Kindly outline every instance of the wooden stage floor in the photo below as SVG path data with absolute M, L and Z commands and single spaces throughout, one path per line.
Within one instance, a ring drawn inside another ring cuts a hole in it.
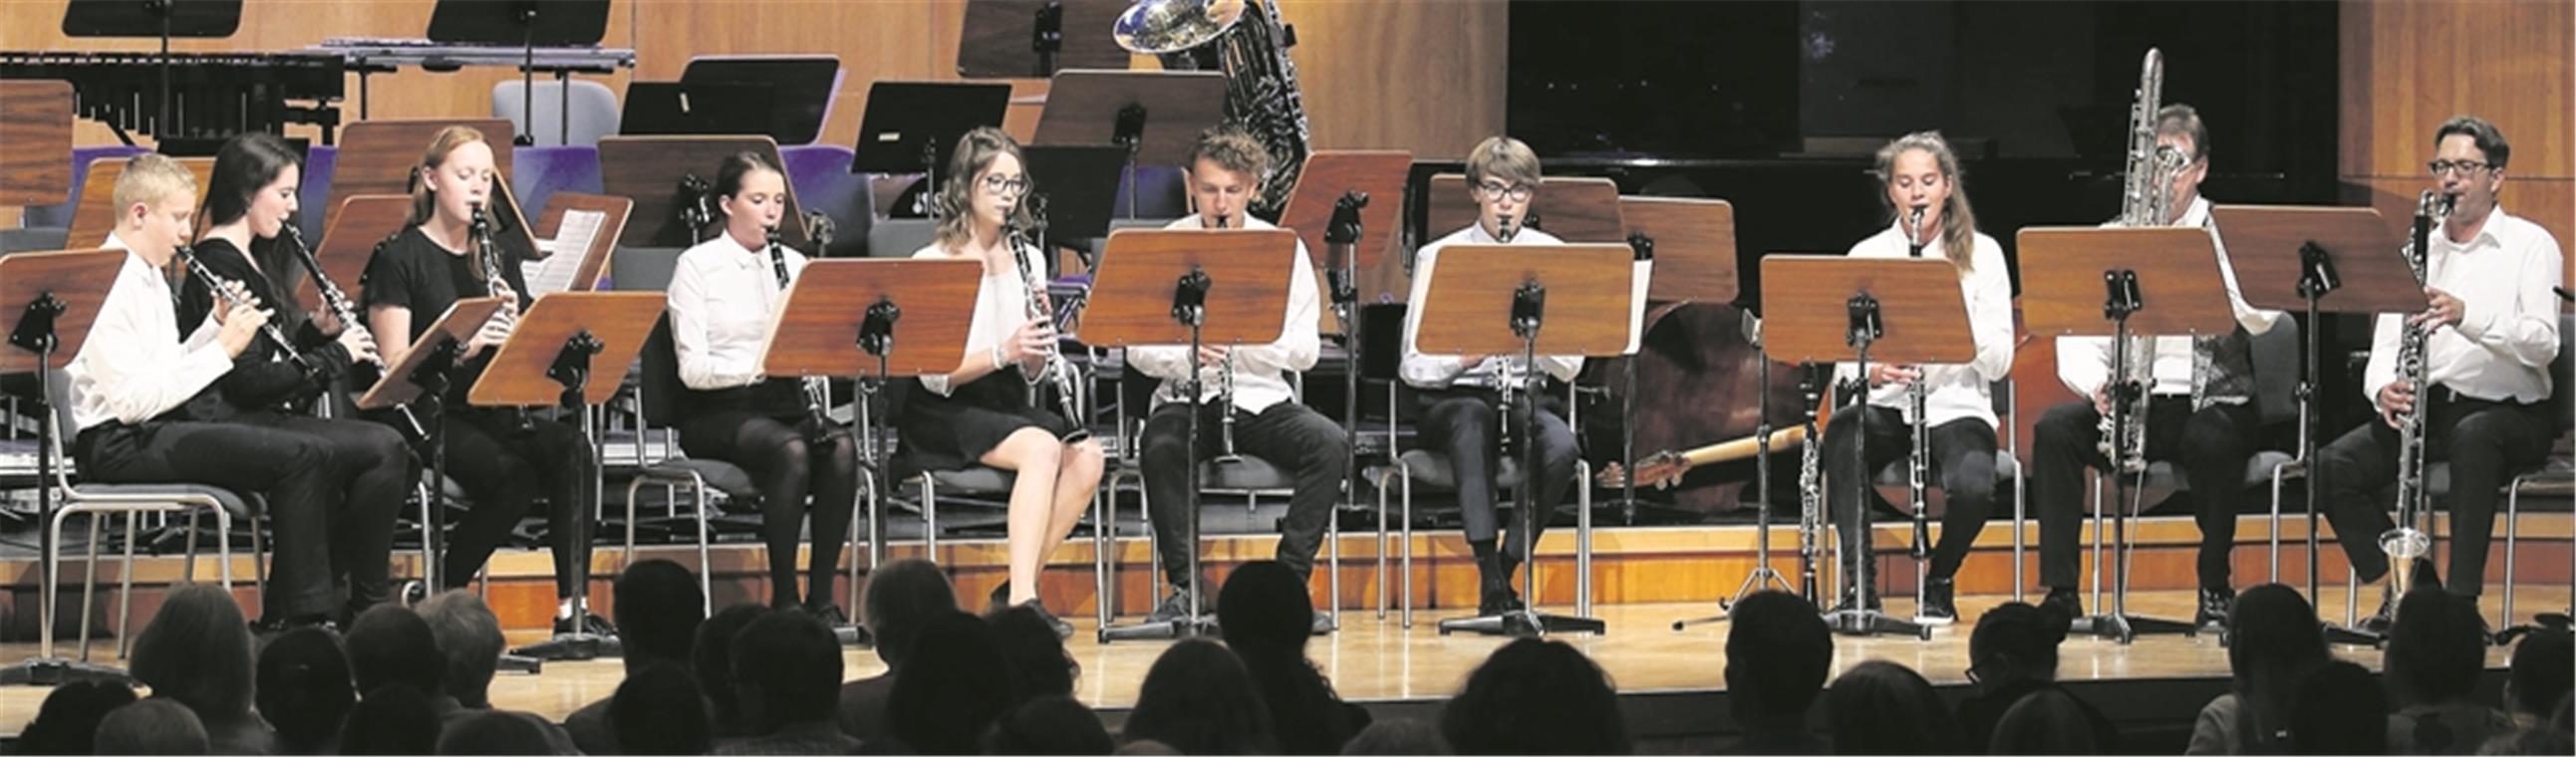
M 1417 612 L 1415 628 L 1404 630 L 1393 614 L 1382 620 L 1365 611 L 1344 614 L 1341 632 L 1313 640 L 1309 652 L 1345 698 L 1362 702 L 1427 704 L 1453 694 L 1469 672 L 1506 639 L 1468 635 L 1440 636 L 1436 620 L 1461 614 L 1454 611 Z M 1585 651 L 1608 671 L 1623 695 L 1722 690 L 1726 625 L 1716 622 L 1676 633 L 1668 628 L 1674 619 L 1710 614 L 1706 604 L 1640 603 L 1597 606 L 1610 631 L 1602 636 L 1559 636 Z M 2196 637 L 2148 637 L 2128 646 L 2090 638 L 2070 638 L 2062 648 L 2061 678 L 2069 682 L 2162 679 L 2225 679 L 2227 654 L 2213 635 Z M 1836 671 L 1869 659 L 1889 659 L 1915 668 L 1937 685 L 1965 684 L 1967 634 L 1977 613 L 2011 599 L 2004 595 L 1972 595 L 1960 599 L 1969 623 L 1937 630 L 1929 642 L 1897 637 L 1837 637 Z M 621 663 L 614 659 L 548 664 L 540 675 L 499 675 L 490 692 L 495 706 L 560 718 L 588 702 L 610 696 L 622 678 Z M 1131 707 L 1144 673 L 1168 642 L 1094 643 L 1090 617 L 1070 618 L 1080 630 L 1067 644 L 1081 666 L 1076 695 L 1085 702 L 1110 711 Z M 0 688 L 0 733 L 16 734 L 32 716 L 49 688 Z M 2133 610 L 2153 617 L 2189 618 L 2192 598 L 2188 592 L 2156 591 L 2133 596 Z M 2568 588 L 2534 586 L 2518 591 L 2516 609 L 2521 616 L 2568 609 Z M 871 650 L 853 647 L 845 655 L 847 678 L 874 675 L 884 667 Z M 2336 655 L 2378 669 L 2380 654 L 2368 647 L 2338 647 Z M 33 643 L 0 644 L 0 662 L 13 662 L 35 654 Z M 2344 593 L 2339 586 L 2323 590 L 2328 619 L 2342 618 Z M 114 658 L 113 641 L 96 641 L 91 652 L 103 661 Z M 1890 612 L 1910 613 L 1911 601 L 1891 598 Z M 2489 654 L 2490 666 L 2504 666 L 2507 651 L 2498 649 Z M 513 632 L 513 643 L 536 640 L 537 634 Z M 2500 598 L 2488 597 L 2489 613 Z

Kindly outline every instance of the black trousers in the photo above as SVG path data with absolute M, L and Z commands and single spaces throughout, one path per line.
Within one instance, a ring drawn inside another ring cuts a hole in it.
M 848 428 L 835 427 L 817 444 L 810 442 L 799 425 L 801 414 L 781 416 L 743 411 L 697 413 L 678 425 L 682 448 L 692 457 L 730 462 L 748 471 L 762 491 L 763 536 L 768 556 L 772 606 L 784 608 L 800 605 L 794 557 L 809 517 L 812 537 L 804 598 L 819 605 L 830 601 L 840 555 L 855 514 L 859 476 L 857 446 Z M 810 491 L 813 502 L 810 512 L 805 504 Z
M 572 596 L 573 562 L 586 553 L 587 544 L 574 544 L 574 518 L 586 517 L 587 502 L 581 495 L 593 456 L 571 424 L 531 417 L 525 428 L 516 427 L 516 413 L 478 408 L 458 411 L 445 428 L 446 473 L 469 497 L 473 506 L 451 532 L 443 567 L 445 587 L 461 587 L 470 582 L 540 496 L 549 501 L 548 532 L 558 597 Z
M 2446 387 L 2437 387 L 2427 396 L 2427 453 L 2430 460 L 2448 460 L 2450 488 L 2440 503 L 2450 511 L 2450 554 L 2445 586 L 2455 594 L 2474 597 L 2482 592 L 2484 570 L 2501 488 L 2513 472 L 2535 467 L 2545 458 L 2552 428 L 2545 403 L 2523 404 L 2473 399 L 2452 394 Z M 2399 435 L 2397 430 L 2374 418 L 2320 449 L 2314 483 L 2340 543 L 2363 582 L 2377 581 L 2390 567 L 2378 543 L 2379 536 L 2394 527 L 2392 498 L 2381 493 L 2395 481 Z
M 1501 431 L 1508 422 L 1517 441 L 1534 438 L 1521 430 L 1523 419 L 1516 408 L 1510 418 L 1503 418 L 1499 392 L 1492 390 L 1456 389 L 1423 391 L 1420 395 L 1422 443 L 1449 456 L 1455 477 L 1465 539 L 1471 544 L 1493 544 L 1499 530 L 1509 532 L 1498 548 L 1510 563 L 1527 559 L 1524 545 L 1537 541 L 1553 508 L 1564 500 L 1580 453 L 1576 438 L 1553 398 L 1539 402 L 1535 439 L 1540 462 L 1533 501 L 1540 507 L 1536 518 L 1514 517 L 1507 528 L 1498 528 L 1495 478 L 1503 454 L 1521 455 L 1519 448 L 1503 450 Z M 1537 530 L 1524 535 L 1525 524 L 1534 524 Z
M 1200 418 L 1198 452 L 1202 460 L 1221 455 L 1221 419 L 1228 410 L 1235 414 L 1235 441 L 1238 452 L 1262 458 L 1289 471 L 1295 481 L 1275 558 L 1302 576 L 1310 575 L 1347 473 L 1348 440 L 1343 428 L 1318 412 L 1295 401 L 1281 401 L 1254 415 L 1209 402 Z M 1142 466 L 1148 504 L 1167 578 L 1176 585 L 1189 583 L 1188 558 L 1199 545 L 1184 537 L 1190 533 L 1187 426 L 1191 404 L 1175 402 L 1156 407 L 1147 418 L 1142 441 Z
M 1962 418 L 1929 429 L 1931 469 L 1947 500 L 1940 537 L 1933 549 L 1927 575 L 1932 581 L 1954 577 L 1987 521 L 1994 495 L 1996 439 L 1994 428 L 1982 419 Z M 1826 430 L 1823 454 L 1827 484 L 1827 500 L 1846 554 L 1869 549 L 1870 542 L 1860 526 L 1862 502 L 1851 481 L 1871 482 L 1879 469 L 1910 454 L 1913 434 L 1898 410 L 1864 403 L 1835 411 Z M 1867 412 L 1867 434 L 1864 440 L 1858 417 Z M 1876 560 L 1865 561 L 1873 578 Z M 1873 487 L 1870 500 L 1878 500 Z
M 273 538 L 269 588 L 263 599 L 263 614 L 274 619 L 351 614 L 382 601 L 387 595 L 393 523 L 412 473 L 411 457 L 398 433 L 378 424 L 252 411 L 227 422 L 149 422 L 138 425 L 114 423 L 82 431 L 74 450 L 84 477 L 106 483 L 205 483 L 263 497 Z M 347 581 L 347 599 L 340 600 L 335 582 Z
M 2146 419 L 2146 458 L 2151 461 L 2173 461 L 2181 468 L 2193 501 L 2201 539 L 2195 567 L 2201 588 L 2230 589 L 2238 509 L 2246 491 L 2245 468 L 2255 450 L 2261 417 L 2250 404 L 2213 404 L 2194 413 L 2186 396 L 2161 396 L 2150 399 Z M 2040 585 L 2050 588 L 2075 588 L 2081 573 L 2081 523 L 2089 507 L 2083 476 L 2083 468 L 2104 469 L 2109 463 L 2099 449 L 2100 415 L 2089 400 L 2050 407 L 2035 427 L 2030 497 L 2040 522 Z M 2105 502 L 2105 508 L 2127 504 Z

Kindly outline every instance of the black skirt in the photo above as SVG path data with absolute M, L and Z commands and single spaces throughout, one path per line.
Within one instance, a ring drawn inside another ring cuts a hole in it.
M 908 385 L 896 423 L 904 466 L 912 469 L 949 470 L 979 464 L 981 458 L 1021 428 L 1037 427 L 1060 439 L 1075 428 L 1071 423 L 1052 411 L 1032 407 L 1028 400 L 1028 385 L 1015 368 L 991 373 L 952 390 L 946 397 L 915 383 Z

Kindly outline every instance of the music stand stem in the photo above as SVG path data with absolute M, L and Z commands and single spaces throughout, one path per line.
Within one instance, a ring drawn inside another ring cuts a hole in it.
M 1847 605 L 1822 613 L 1829 629 L 1847 635 L 1906 634 L 1929 640 L 1932 627 L 1887 614 L 1870 606 L 1876 603 L 1876 584 L 1867 566 L 1874 554 L 1875 530 L 1869 499 L 1872 495 L 1867 472 L 1852 481 L 1859 538 L 1857 547 L 1846 550 L 1847 570 L 1852 581 Z M 1845 337 L 1854 349 L 1860 395 L 1853 416 L 1857 439 L 1867 440 L 1870 349 L 1881 334 L 1879 301 L 1867 293 L 1854 295 L 1849 302 L 1850 324 Z
M 40 645 L 37 655 L 0 670 L 0 685 L 29 685 L 50 686 L 89 680 L 127 681 L 128 676 L 115 668 L 55 656 L 54 632 L 59 576 L 53 557 L 57 548 L 53 536 L 56 435 L 52 359 L 58 342 L 53 318 L 64 311 L 64 304 L 47 291 L 26 305 L 26 315 L 9 340 L 19 347 L 32 349 L 39 357 L 37 368 L 42 414 L 38 420 L 39 464 L 39 554 L 41 606 L 38 613 Z M 86 637 L 78 641 L 86 647 Z
M 1770 359 L 1760 353 L 1760 325 L 1757 319 L 1752 328 L 1757 359 L 1757 386 L 1764 388 L 1757 395 L 1758 421 L 1756 430 L 1757 488 L 1758 493 L 1756 565 L 1731 597 L 1719 599 L 1718 614 L 1672 621 L 1671 630 L 1681 631 L 1691 626 L 1722 621 L 1730 617 L 1732 605 L 1759 591 L 1776 584 L 1784 591 L 1796 592 L 1795 586 L 1771 567 L 1771 477 L 1770 464 L 1772 427 L 1769 418 L 1769 375 Z M 1633 430 L 1634 364 L 1632 359 L 1629 371 L 1629 389 L 1625 403 L 1630 422 L 1626 426 Z M 1625 480 L 1633 503 L 1634 474 Z M 1630 470 L 1634 470 L 1634 452 L 1626 452 Z M 1629 431 L 1629 441 L 1633 442 L 1633 431 Z
M 572 520 L 572 544 L 577 553 L 573 562 L 570 629 L 545 640 L 510 653 L 541 660 L 584 660 L 621 654 L 616 637 L 587 632 L 587 602 L 591 549 L 588 514 L 577 512 Z M 585 328 L 566 339 L 547 375 L 563 386 L 562 403 L 577 412 L 581 445 L 594 453 L 576 474 L 580 483 L 576 506 L 595 505 L 599 491 L 597 477 L 601 472 L 596 456 L 595 407 L 585 399 L 591 356 L 602 350 L 602 343 Z
M 2075 630 L 2130 645 L 2139 634 L 2177 633 L 2196 637 L 2198 627 L 2191 623 L 2132 615 L 2127 606 L 2135 549 L 2128 532 L 2129 520 L 2138 505 L 2132 498 L 2130 473 L 2123 471 L 2129 450 L 2119 441 L 2128 436 L 2129 425 L 2147 422 L 2129 412 L 2135 398 L 2149 389 L 2126 380 L 2130 362 L 2148 357 L 2130 354 L 2129 316 L 2140 306 L 2134 287 L 2135 275 L 2124 276 L 2125 285 L 2116 288 L 2105 308 L 2114 322 L 2112 341 L 2114 349 L 2112 418 L 2114 431 L 2105 474 L 2113 478 L 2110 512 L 2114 543 L 2114 562 L 2119 573 L 2113 588 L 2113 606 L 2110 612 L 2076 620 Z M 2140 461 L 2137 484 L 2142 490 L 2145 461 Z
M 1543 321 L 1544 287 L 1535 281 L 1524 283 L 1515 302 L 1512 327 L 1522 342 L 1523 365 L 1528 371 L 1519 382 L 1502 381 L 1502 420 L 1508 424 L 1516 418 L 1523 432 L 1517 438 L 1524 476 L 1515 491 L 1516 517 L 1522 520 L 1522 559 L 1523 587 L 1529 592 L 1519 608 L 1494 616 L 1443 620 L 1437 628 L 1442 635 L 1463 631 L 1492 635 L 1542 635 L 1571 632 L 1599 634 L 1606 633 L 1606 623 L 1598 619 L 1542 613 L 1535 608 L 1538 599 L 1535 545 L 1539 526 L 1545 522 L 1536 495 L 1540 475 L 1538 404 L 1545 375 L 1536 362 L 1536 343 Z

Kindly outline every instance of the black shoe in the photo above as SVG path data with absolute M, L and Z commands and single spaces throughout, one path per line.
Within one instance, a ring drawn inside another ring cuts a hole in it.
M 1310 626 L 1310 635 L 1318 636 L 1330 634 L 1338 630 L 1334 615 L 1319 612 L 1314 614 Z
M 1000 610 L 1009 607 L 1008 600 L 1010 585 L 1007 580 L 995 587 L 988 598 L 987 612 Z
M 845 613 L 836 603 L 827 602 L 816 604 L 808 604 L 803 607 L 804 611 L 822 621 L 828 626 L 836 628 L 853 625 Z
M 1924 595 L 1918 604 L 1915 621 L 1920 624 L 1936 626 L 1947 626 L 1956 622 L 1958 613 L 1955 603 L 1955 579 L 1934 579 L 1926 582 Z
M 1190 598 L 1195 590 L 1189 586 L 1177 586 L 1146 618 L 1146 623 L 1177 623 L 1190 619 L 1189 608 Z M 1212 615 L 1216 607 L 1202 596 L 1198 603 L 1201 618 Z
M 2358 630 L 2375 635 L 2385 635 L 2392 626 L 2397 612 L 2398 597 L 2392 592 L 2383 590 L 2383 598 L 2377 611 L 2359 623 Z
M 1857 589 L 1844 591 L 1841 598 L 1833 608 L 1831 612 L 1851 612 L 1862 608 L 1856 603 Z M 1870 611 L 1879 611 L 1884 607 L 1881 598 L 1873 592 L 1865 608 Z
M 1507 584 L 1485 586 L 1480 599 L 1478 616 L 1487 617 L 1503 615 L 1524 609 L 1525 605 L 1515 591 Z
M 1032 599 L 1017 606 L 1030 609 L 1053 630 L 1060 639 L 1070 638 L 1075 631 L 1074 627 L 1069 623 L 1055 616 L 1047 610 L 1041 601 Z
M 2194 621 L 2195 625 L 2205 628 L 2223 629 L 2226 625 L 2237 592 L 2229 588 L 2212 588 L 2204 587 L 2198 590 L 2198 604 Z
M 255 636 L 266 637 L 304 628 L 315 627 L 336 633 L 340 627 L 328 614 L 300 614 L 281 618 L 265 617 L 250 623 L 250 629 Z
M 2051 587 L 2040 605 L 2044 607 L 2056 607 L 2063 611 L 2070 620 L 2086 617 L 2079 591 L 2070 587 Z
M 614 628 L 603 618 L 595 614 L 584 614 L 581 632 L 598 637 L 611 637 L 615 635 Z M 553 624 L 553 631 L 557 636 L 573 633 L 572 617 L 557 617 Z

